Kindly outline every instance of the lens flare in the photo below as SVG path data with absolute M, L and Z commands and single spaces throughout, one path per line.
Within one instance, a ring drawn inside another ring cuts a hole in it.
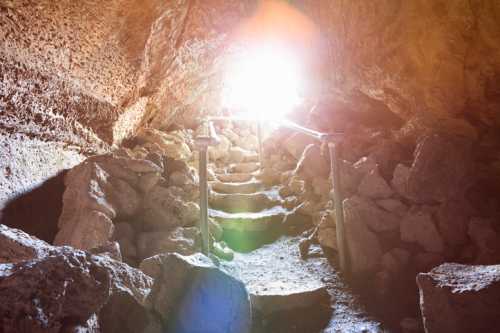
M 245 112 L 246 116 L 262 119 L 279 119 L 289 112 L 301 102 L 300 96 L 302 77 L 300 62 L 289 49 L 275 45 L 260 45 L 246 50 L 236 55 L 228 65 L 224 80 L 223 101 L 225 108 L 239 112 Z

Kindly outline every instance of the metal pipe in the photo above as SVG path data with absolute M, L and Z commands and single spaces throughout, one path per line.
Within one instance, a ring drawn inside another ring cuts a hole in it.
M 199 147 L 200 148 L 199 155 L 199 167 L 200 201 L 200 228 L 202 239 L 202 253 L 209 256 L 210 250 L 209 238 L 208 215 L 208 183 L 207 178 L 208 156 L 208 145 L 201 144 Z
M 258 149 L 259 155 L 260 169 L 262 170 L 264 166 L 263 163 L 263 149 L 262 130 L 262 122 L 260 118 L 257 123 L 257 127 L 258 145 L 259 145 Z
M 339 261 L 341 270 L 349 274 L 348 267 L 346 243 L 345 239 L 343 205 L 343 198 L 341 189 L 340 172 L 340 162 L 339 157 L 340 155 L 341 143 L 329 142 L 328 144 L 330 156 L 330 164 L 332 176 L 333 196 L 335 211 L 336 232 L 338 252 L 339 254 Z

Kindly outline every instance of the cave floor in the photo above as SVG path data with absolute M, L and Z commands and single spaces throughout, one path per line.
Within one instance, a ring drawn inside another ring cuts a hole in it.
M 261 323 L 258 319 L 253 332 L 301 332 L 305 333 L 354 332 L 388 332 L 383 326 L 381 322 L 368 313 L 358 297 L 345 283 L 336 268 L 335 263 L 331 263 L 322 255 L 319 247 L 312 249 L 318 254 L 306 260 L 300 259 L 299 246 L 300 237 L 283 236 L 271 244 L 265 245 L 249 253 L 236 253 L 233 261 L 221 263 L 222 267 L 230 274 L 240 279 L 244 282 L 251 293 L 263 286 L 287 285 L 291 288 L 307 288 L 312 284 L 324 284 L 330 296 L 326 318 L 317 314 L 325 312 L 320 309 L 321 305 L 300 309 L 296 313 L 290 312 L 279 317 L 272 323 Z M 298 318 L 298 326 L 294 321 L 290 318 Z

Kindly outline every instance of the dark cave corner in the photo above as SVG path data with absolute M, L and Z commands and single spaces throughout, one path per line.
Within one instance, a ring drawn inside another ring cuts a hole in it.
M 9 201 L 0 213 L 0 223 L 13 228 L 19 229 L 51 244 L 58 230 L 57 223 L 62 210 L 63 204 L 62 199 L 65 188 L 64 183 L 64 177 L 67 171 L 62 171 L 55 176 L 47 180 L 41 185 L 29 192 L 23 194 Z

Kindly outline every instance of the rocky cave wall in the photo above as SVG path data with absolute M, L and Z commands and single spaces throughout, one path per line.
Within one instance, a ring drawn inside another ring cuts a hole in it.
M 33 231 L 32 225 L 43 225 L 45 220 L 56 220 L 60 210 L 48 215 L 40 199 L 49 196 L 59 202 L 62 195 L 60 172 L 79 163 L 89 155 L 108 151 L 132 135 L 142 126 L 164 127 L 172 123 L 177 114 L 192 115 L 202 106 L 207 110 L 211 87 L 210 80 L 216 53 L 223 49 L 226 33 L 250 7 L 251 2 L 210 0 L 142 1 L 128 0 L 102 1 L 19 1 L 1 0 L 0 5 L 0 70 L 2 76 L 0 86 L 0 205 L 6 223 L 11 224 L 13 220 L 29 220 L 22 226 L 24 230 Z M 40 186 L 46 188 L 33 197 L 27 193 Z M 37 206 L 41 209 L 24 209 Z
M 0 63 L 2 75 L 0 102 L 1 159 L 0 206 L 5 206 L 15 198 L 38 186 L 63 170 L 77 164 L 90 154 L 107 151 L 135 133 L 143 125 L 165 128 L 174 123 L 192 126 L 200 112 L 215 112 L 220 104 L 218 99 L 221 56 L 226 50 L 228 33 L 253 11 L 256 1 L 187 0 L 165 1 L 116 0 L 104 3 L 89 0 L 77 2 L 23 1 L 1 0 L 0 5 Z M 500 48 L 500 7 L 496 1 L 408 1 L 394 0 L 372 3 L 361 1 L 320 1 L 299 0 L 291 2 L 317 22 L 323 35 L 324 76 L 317 79 L 323 82 L 322 99 L 332 91 L 357 92 L 382 104 L 376 110 L 391 110 L 420 131 L 430 127 L 483 141 L 491 152 L 492 142 L 498 142 L 498 127 Z M 60 197 L 61 191 L 48 191 Z M 499 160 L 489 156 L 492 162 Z

